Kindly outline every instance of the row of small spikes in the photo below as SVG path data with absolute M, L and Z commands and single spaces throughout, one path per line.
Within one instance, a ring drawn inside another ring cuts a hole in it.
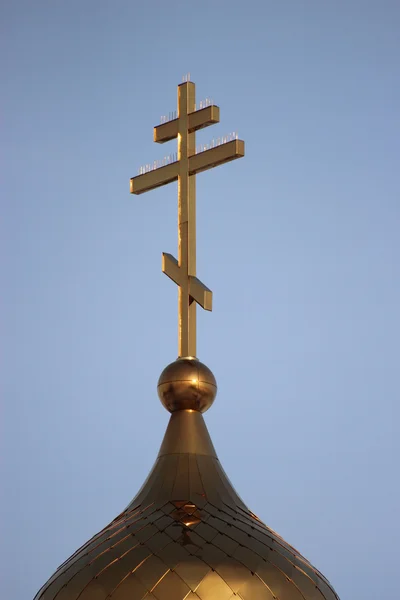
M 170 112 L 169 111 L 168 115 L 162 115 L 160 119 L 160 123 L 163 124 L 173 120 L 177 119 L 177 110 Z M 212 99 L 208 98 L 204 100 L 200 101 L 198 108 L 196 103 L 194 109 L 195 110 L 200 110 L 207 107 L 207 106 L 211 106 L 213 103 Z
M 138 171 L 138 175 L 144 174 L 172 163 L 178 161 L 178 156 L 176 152 L 166 155 L 162 160 L 157 160 L 152 163 L 147 164 L 140 167 Z M 222 137 L 215 138 L 208 144 L 201 144 L 196 147 L 195 154 L 199 154 L 205 151 L 229 142 L 235 139 L 238 139 L 238 132 L 234 132 Z

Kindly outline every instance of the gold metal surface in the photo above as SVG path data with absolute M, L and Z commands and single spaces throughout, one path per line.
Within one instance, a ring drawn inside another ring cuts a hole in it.
M 212 104 L 196 109 L 194 82 L 187 81 L 178 86 L 178 102 L 177 117 L 154 127 L 153 140 L 158 143 L 164 143 L 177 138 L 178 150 L 176 158 L 153 164 L 153 168 L 145 167 L 144 172 L 130 179 L 130 191 L 134 194 L 140 194 L 178 180 L 178 261 L 171 254 L 163 253 L 162 262 L 162 271 L 178 285 L 178 357 L 196 356 L 196 303 L 206 310 L 212 311 L 212 292 L 196 276 L 196 193 L 195 180 L 196 174 L 244 156 L 244 142 L 231 136 L 220 138 L 209 147 L 196 148 L 196 131 L 219 122 L 220 116 L 219 107 Z
M 211 292 L 196 278 L 195 251 L 195 173 L 244 154 L 243 142 L 237 139 L 194 155 L 194 131 L 219 121 L 219 108 L 210 105 L 195 112 L 194 85 L 188 82 L 178 87 L 178 117 L 154 129 L 154 140 L 161 143 L 178 136 L 178 161 L 131 180 L 131 191 L 138 194 L 178 178 L 179 211 L 179 261 L 168 254 L 163 254 L 163 271 L 179 285 L 179 358 L 163 370 L 158 383 L 158 394 L 163 404 L 172 414 L 154 466 L 137 495 L 122 513 L 65 561 L 36 595 L 35 600 L 339 600 L 331 585 L 308 561 L 248 509 L 235 490 L 220 464 L 202 414 L 211 406 L 218 390 L 214 376 L 206 366 L 195 358 L 195 302 L 211 311 Z M 233 443 L 238 434 L 231 431 Z
M 327 580 L 296 550 L 263 523 L 249 510 L 234 490 L 217 457 L 201 413 L 197 411 L 181 410 L 172 414 L 158 457 L 143 487 L 124 511 L 65 562 L 37 594 L 35 600 L 159 600 L 222 600 L 339 600 L 337 595 Z
M 217 384 L 214 376 L 208 367 L 195 358 L 192 357 L 188 358 L 181 358 L 172 363 L 165 368 L 160 377 L 158 383 L 158 394 L 164 407 L 171 412 L 189 409 L 204 412 L 211 406 L 215 398 L 217 391 Z
M 212 441 L 210 437 L 203 418 L 198 411 L 182 410 L 173 412 L 158 455 L 159 458 L 169 455 L 188 455 L 192 454 L 200 456 L 209 456 L 216 459 L 217 457 Z

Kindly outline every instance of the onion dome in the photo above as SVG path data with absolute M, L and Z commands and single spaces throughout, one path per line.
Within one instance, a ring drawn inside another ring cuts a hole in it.
M 155 463 L 145 483 L 126 509 L 62 564 L 38 593 L 35 600 L 271 600 L 339 600 L 337 595 L 325 577 L 298 552 L 250 511 L 233 488 L 217 456 L 202 414 L 212 403 L 217 389 L 214 376 L 206 366 L 194 358 L 176 360 L 164 370 L 159 380 L 158 391 L 162 402 L 172 414 Z

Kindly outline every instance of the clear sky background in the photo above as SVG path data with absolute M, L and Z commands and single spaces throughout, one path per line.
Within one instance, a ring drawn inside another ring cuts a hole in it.
M 8 600 L 29 600 L 67 556 L 115 517 L 136 493 L 154 462 L 169 417 L 155 393 L 158 375 L 177 356 L 177 290 L 161 272 L 161 251 L 177 254 L 177 196 L 176 183 L 139 197 L 129 195 L 129 180 L 141 165 L 176 150 L 175 142 L 162 147 L 152 143 L 153 128 L 164 114 L 176 109 L 176 87 L 188 71 L 197 86 L 197 99 L 210 97 L 221 107 L 221 123 L 198 134 L 199 143 L 236 130 L 246 142 L 246 157 L 198 176 L 198 276 L 214 293 L 214 312 L 198 314 L 198 355 L 215 373 L 220 390 L 206 419 L 221 461 L 239 494 L 256 514 L 297 548 L 327 576 L 343 600 L 373 600 L 398 598 L 400 484 L 399 480 L 400 196 L 400 5 L 398 0 L 169 1 L 101 0 L 13 0 L 1 5 L 2 139 L 2 302 L 3 476 L 2 597 Z

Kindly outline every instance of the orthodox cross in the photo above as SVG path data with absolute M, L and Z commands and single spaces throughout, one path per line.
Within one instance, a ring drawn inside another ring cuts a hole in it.
M 244 142 L 234 134 L 215 140 L 209 145 L 196 147 L 196 131 L 219 122 L 219 107 L 206 100 L 196 107 L 195 96 L 195 83 L 186 81 L 178 86 L 177 113 L 170 113 L 169 118 L 163 117 L 160 125 L 154 127 L 154 142 L 165 143 L 177 137 L 178 153 L 141 168 L 139 175 L 130 179 L 130 193 L 140 194 L 178 180 L 178 261 L 170 254 L 162 253 L 162 271 L 178 285 L 178 357 L 196 357 L 196 303 L 208 310 L 212 311 L 212 292 L 196 276 L 196 174 L 240 157 L 244 156 Z

